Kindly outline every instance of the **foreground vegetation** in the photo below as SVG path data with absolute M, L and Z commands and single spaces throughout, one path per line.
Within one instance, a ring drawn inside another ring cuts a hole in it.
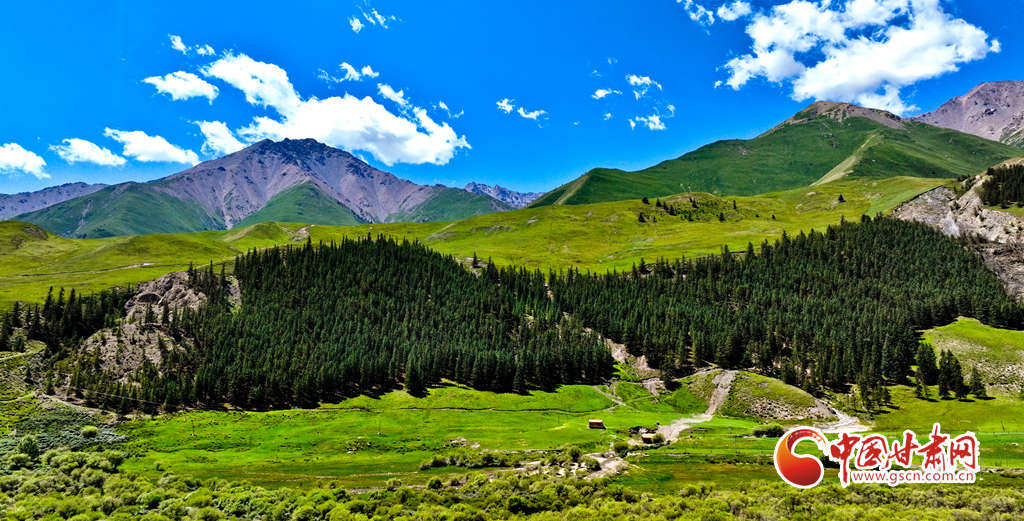
M 572 476 L 555 477 L 553 471 L 578 467 L 571 461 L 540 467 L 533 471 L 507 473 L 493 477 L 480 473 L 447 480 L 433 478 L 425 488 L 409 488 L 394 478 L 383 489 L 359 495 L 331 482 L 309 490 L 283 488 L 268 490 L 243 482 L 214 479 L 202 480 L 166 473 L 153 480 L 117 471 L 120 456 L 117 452 L 78 453 L 52 450 L 40 456 L 21 458 L 23 468 L 0 478 L 0 515 L 13 520 L 103 519 L 118 520 L 139 518 L 151 521 L 188 519 L 211 520 L 231 518 L 278 520 L 450 519 L 455 520 L 532 519 L 644 520 L 793 519 L 1011 519 L 1024 515 L 1024 489 L 1017 484 L 994 489 L 977 486 L 897 487 L 855 485 L 845 489 L 830 483 L 809 491 L 800 491 L 782 483 L 751 481 L 736 490 L 717 491 L 713 485 L 690 485 L 671 495 L 644 494 L 606 478 L 589 481 Z

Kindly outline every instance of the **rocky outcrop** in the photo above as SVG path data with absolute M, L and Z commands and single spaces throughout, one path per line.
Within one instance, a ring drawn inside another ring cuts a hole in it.
M 952 189 L 945 187 L 936 188 L 898 206 L 893 212 L 893 217 L 903 220 L 920 222 L 930 225 L 950 237 L 965 239 L 975 244 L 986 264 L 1002 281 L 1008 293 L 1019 299 L 1024 298 L 1024 220 L 1011 213 L 987 208 L 982 205 L 977 189 L 985 180 L 983 175 L 971 180 L 976 185 L 959 198 Z

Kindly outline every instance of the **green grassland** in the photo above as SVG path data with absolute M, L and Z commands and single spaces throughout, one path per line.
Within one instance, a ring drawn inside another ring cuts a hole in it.
M 94 193 L 19 216 L 20 220 L 36 224 L 51 232 L 65 237 L 92 238 L 133 235 L 144 233 L 161 233 L 190 232 L 224 228 L 223 217 L 212 214 L 195 202 L 187 202 L 143 184 L 127 183 L 109 187 Z
M 434 249 L 466 259 L 475 254 L 503 265 L 517 265 L 545 270 L 575 268 L 599 271 L 628 269 L 641 259 L 692 257 L 718 253 L 723 245 L 735 250 L 789 233 L 824 228 L 843 219 L 857 219 L 861 215 L 888 211 L 899 203 L 943 183 L 939 179 L 895 178 L 874 180 L 844 179 L 820 186 L 758 196 L 723 199 L 704 194 L 685 194 L 664 198 L 666 202 L 691 213 L 692 223 L 683 216 L 669 216 L 663 209 L 633 201 L 574 206 L 552 206 L 484 215 L 449 223 L 389 223 L 343 227 L 264 223 L 233 230 L 72 240 L 54 235 L 34 226 L 12 221 L 0 222 L 0 306 L 7 306 L 14 300 L 40 302 L 50 286 L 74 287 L 89 292 L 150 280 L 193 263 L 224 262 L 249 249 L 302 242 L 309 238 L 315 242 L 382 234 L 412 240 L 422 240 Z M 692 210 L 691 196 L 701 208 Z M 647 222 L 638 222 L 642 212 Z M 846 202 L 837 202 L 841 194 Z
M 558 204 L 575 205 L 659 196 L 690 191 L 708 192 L 717 195 L 748 195 L 792 189 L 846 176 L 876 179 L 897 176 L 949 178 L 982 172 L 988 167 L 1021 154 L 1017 148 L 959 132 L 905 120 L 902 128 L 891 128 L 864 117 L 835 118 L 825 115 L 790 124 L 783 124 L 751 140 L 728 140 L 712 143 L 682 156 L 636 172 L 598 168 L 546 194 L 530 205 L 536 207 Z
M 127 450 L 142 456 L 128 461 L 125 468 L 158 476 L 156 465 L 180 475 L 244 479 L 259 483 L 282 483 L 335 479 L 349 487 L 375 486 L 397 476 L 407 483 L 421 483 L 441 471 L 419 472 L 418 464 L 433 455 L 466 446 L 474 450 L 515 451 L 555 450 L 576 444 L 588 451 L 606 451 L 613 440 L 629 438 L 629 428 L 670 422 L 687 412 L 659 403 L 644 403 L 642 408 L 620 407 L 591 386 L 565 386 L 553 393 L 537 391 L 528 396 L 492 394 L 453 386 L 432 389 L 426 398 L 414 398 L 399 390 L 377 398 L 362 396 L 316 409 L 266 412 L 187 412 L 127 423 L 120 432 L 131 437 Z M 588 428 L 588 419 L 597 417 L 605 421 L 606 430 Z
M 264 222 L 297 221 L 310 224 L 345 226 L 359 225 L 364 223 L 349 209 L 326 195 L 312 183 L 304 182 L 280 192 L 270 199 L 265 206 L 236 224 L 233 228 L 237 229 Z

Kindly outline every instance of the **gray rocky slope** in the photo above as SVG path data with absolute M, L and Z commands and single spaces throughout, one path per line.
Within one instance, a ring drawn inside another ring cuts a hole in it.
M 94 193 L 108 186 L 104 184 L 88 184 L 79 182 L 55 186 L 32 192 L 25 192 L 14 194 L 0 194 L 0 219 L 7 219 L 25 213 L 34 211 L 78 197 Z
M 934 111 L 919 115 L 910 119 L 963 132 L 989 139 L 1019 146 L 1024 145 L 1024 81 L 998 81 L 982 83 L 963 96 L 959 96 L 948 101 Z

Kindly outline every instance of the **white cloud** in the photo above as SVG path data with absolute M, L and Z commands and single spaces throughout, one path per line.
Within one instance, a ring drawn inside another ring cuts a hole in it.
M 677 0 L 677 3 L 682 3 L 690 18 L 694 21 L 706 26 L 710 25 L 714 23 L 714 16 L 712 12 L 701 5 L 697 4 L 691 0 Z
M 506 113 L 510 113 L 515 107 L 513 104 L 514 100 L 506 98 L 497 102 L 498 109 L 503 111 Z
M 617 90 L 611 89 L 599 89 L 591 96 L 595 99 L 600 99 L 612 94 L 621 94 L 621 92 Z
M 342 80 L 361 81 L 361 74 L 352 66 L 346 62 L 343 62 L 340 66 L 346 73 Z
M 372 70 L 371 66 L 368 65 L 359 70 L 346 62 L 344 62 L 338 66 L 346 73 L 343 77 L 337 78 L 330 76 L 326 71 L 320 70 L 319 78 L 329 82 L 333 82 L 338 83 L 344 81 L 362 81 L 363 77 L 377 78 L 380 74 Z
M 393 88 L 386 84 L 378 84 L 378 91 L 381 95 L 402 107 L 405 108 L 409 106 L 409 102 L 405 98 L 402 90 L 396 92 Z
M 379 73 L 372 70 L 372 69 L 369 65 L 362 67 L 361 72 L 362 76 L 370 77 L 371 78 L 375 78 L 379 76 Z
M 255 61 L 244 55 L 235 56 L 229 55 L 204 69 L 204 73 L 223 79 L 243 91 L 251 104 L 273 107 L 281 118 L 258 117 L 248 126 L 236 131 L 247 143 L 263 139 L 312 138 L 332 146 L 352 151 L 361 150 L 371 153 L 376 159 L 389 166 L 399 162 L 416 164 L 429 163 L 445 165 L 460 148 L 471 148 L 464 136 L 459 137 L 447 123 L 439 124 L 432 120 L 422 108 L 411 107 L 411 118 L 395 115 L 369 97 L 360 99 L 348 94 L 341 97 L 302 100 L 288 80 L 286 72 L 275 65 Z
M 116 140 L 124 145 L 123 155 L 144 162 L 165 162 L 197 164 L 199 160 L 197 155 L 190 150 L 184 149 L 171 144 L 160 136 L 150 136 L 142 131 L 128 131 L 106 128 L 104 132 L 105 136 Z
M 16 143 L 10 143 L 0 146 L 0 173 L 13 173 L 22 172 L 29 173 L 40 179 L 51 177 L 42 170 L 46 163 L 41 157 L 30 151 L 26 150 Z
M 628 120 L 631 127 L 631 130 L 635 129 L 636 125 L 636 124 L 633 119 L 630 119 Z
M 453 114 L 445 102 L 442 101 L 437 105 L 446 112 L 450 118 L 454 119 L 458 118 L 464 114 L 464 110 L 459 112 L 460 113 Z
M 605 122 L 606 121 L 612 118 L 612 114 L 610 113 L 605 113 L 604 118 Z
M 188 47 L 184 45 L 180 36 L 172 35 L 167 35 L 170 39 L 172 44 L 172 48 L 183 53 L 187 53 Z
M 194 97 L 207 97 L 211 103 L 217 96 L 219 91 L 216 87 L 191 73 L 178 71 L 161 77 L 157 76 L 144 79 L 143 82 L 154 85 L 159 93 L 170 94 L 172 100 L 182 100 Z
M 376 9 L 373 9 L 372 12 L 373 15 L 376 19 L 379 24 L 386 29 L 389 27 L 386 24 L 386 23 L 388 19 L 377 12 Z
M 917 82 L 958 70 L 960 64 L 980 59 L 1002 48 L 997 40 L 987 41 L 988 36 L 983 30 L 945 12 L 939 0 L 848 0 L 844 2 L 794 0 L 753 16 L 745 30 L 752 40 L 752 52 L 730 60 L 724 67 L 731 73 L 725 83 L 737 90 L 751 80 L 762 77 L 771 82 L 792 84 L 792 98 L 801 102 L 808 99 L 848 101 L 901 114 L 917 109 L 900 98 L 901 89 Z
M 215 50 L 209 45 L 205 45 L 201 47 L 197 46 L 196 50 L 199 55 L 205 56 L 209 55 L 211 56 L 215 54 Z
M 590 76 L 599 77 L 603 76 L 595 69 L 590 74 Z
M 256 61 L 243 54 L 237 55 L 229 54 L 201 70 L 204 75 L 220 79 L 243 91 L 249 104 L 274 107 L 282 116 L 288 117 L 296 113 L 302 103 L 289 80 L 285 71 L 276 65 Z
M 638 100 L 645 95 L 652 86 L 656 86 L 659 90 L 663 90 L 661 85 L 650 78 L 646 76 L 642 77 L 635 75 L 627 75 L 627 81 L 631 86 L 638 87 L 633 91 L 637 100 Z
M 63 159 L 69 163 L 81 162 L 107 166 L 122 166 L 126 163 L 125 159 L 107 149 L 85 140 L 74 138 L 63 140 L 64 145 L 53 145 L 48 148 L 55 152 Z
M 538 117 L 547 113 L 543 110 L 539 110 L 530 112 L 525 111 L 522 107 L 518 107 L 518 112 L 521 116 L 528 119 L 537 120 Z
M 202 153 L 213 156 L 221 156 L 229 154 L 245 148 L 245 145 L 234 136 L 225 123 L 218 121 L 200 121 L 196 123 L 205 137 L 205 141 L 202 148 Z
M 749 15 L 752 11 L 750 4 L 741 0 L 737 0 L 731 4 L 726 4 L 719 7 L 717 11 L 718 18 L 728 21 L 733 21 L 739 18 Z
M 353 31 L 357 34 L 363 29 L 364 25 L 356 16 L 349 17 L 349 22 Z
M 653 115 L 645 117 L 636 117 L 635 121 L 644 124 L 651 130 L 665 130 L 666 128 L 665 124 L 661 121 L 661 117 L 658 115 Z M 634 120 L 630 120 L 631 124 L 635 126 Z

